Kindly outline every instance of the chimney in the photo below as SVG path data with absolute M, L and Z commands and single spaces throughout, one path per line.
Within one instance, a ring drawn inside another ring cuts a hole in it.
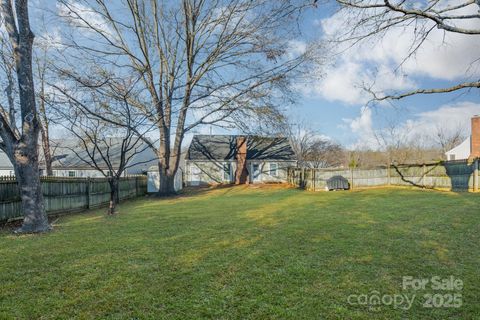
M 471 118 L 471 138 L 470 155 L 469 159 L 471 159 L 480 158 L 480 115 L 476 115 Z
M 237 166 L 235 176 L 235 184 L 244 184 L 248 182 L 248 173 L 246 161 L 247 155 L 247 138 L 243 136 L 236 136 L 236 154 Z

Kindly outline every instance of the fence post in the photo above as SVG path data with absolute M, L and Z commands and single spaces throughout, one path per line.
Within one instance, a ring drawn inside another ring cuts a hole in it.
M 305 189 L 306 184 L 305 181 L 305 168 L 302 168 L 301 171 L 301 175 L 300 182 L 302 189 Z
M 479 162 L 477 157 L 474 162 L 474 190 L 475 192 L 478 191 L 478 185 L 479 183 L 478 178 L 479 180 L 478 171 L 479 171 L 478 168 Z
M 354 188 L 354 169 L 352 166 L 351 171 L 351 188 L 349 189 L 353 190 Z
M 136 190 L 135 195 L 138 196 L 139 196 L 138 183 L 138 181 L 139 177 L 137 176 L 135 176 L 135 192 Z
M 312 181 L 313 191 L 316 191 L 316 173 L 317 169 L 313 168 L 312 171 Z
M 391 184 L 391 167 L 390 162 L 387 167 L 387 185 L 390 186 Z
M 92 178 L 88 177 L 87 176 L 86 187 L 86 208 L 89 209 L 90 209 L 90 179 Z
M 422 185 L 424 189 L 425 187 L 425 182 L 426 170 L 426 166 L 424 163 L 422 166 L 423 170 L 422 179 Z

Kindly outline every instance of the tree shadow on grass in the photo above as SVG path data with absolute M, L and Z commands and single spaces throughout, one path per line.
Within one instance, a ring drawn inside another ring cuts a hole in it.
M 366 202 L 359 204 L 359 199 L 365 199 L 365 195 L 353 194 L 351 202 L 330 201 L 338 196 L 327 193 L 313 196 L 293 191 L 255 199 L 255 192 L 236 198 L 198 197 L 196 203 L 187 203 L 183 197 L 174 207 L 169 203 L 160 201 L 146 207 L 140 203 L 133 203 L 124 209 L 132 210 L 106 226 L 101 220 L 87 230 L 82 225 L 45 236 L 54 238 L 45 259 L 44 243 L 33 244 L 28 253 L 28 243 L 22 243 L 22 256 L 18 256 L 13 249 L 5 261 L 5 268 L 16 268 L 17 273 L 9 274 L 10 281 L 23 281 L 22 270 L 40 273 L 41 277 L 32 278 L 29 287 L 36 287 L 35 296 L 58 296 L 49 301 L 49 306 L 58 318 L 67 317 L 68 313 L 61 313 L 65 305 L 72 305 L 77 314 L 84 315 L 91 310 L 105 310 L 95 315 L 100 318 L 117 306 L 124 317 L 131 308 L 147 317 L 160 313 L 173 316 L 218 318 L 222 317 L 243 318 L 253 314 L 258 318 L 284 318 L 295 317 L 314 318 L 322 307 L 343 310 L 346 319 L 354 313 L 369 316 L 368 312 L 353 308 L 346 303 L 347 294 L 367 292 L 373 285 L 378 290 L 398 285 L 397 278 L 406 272 L 418 272 L 425 260 L 440 270 L 442 266 L 436 257 L 439 253 L 449 259 L 449 241 L 456 241 L 454 235 L 443 231 L 449 226 L 440 223 L 441 230 L 434 234 L 421 234 L 421 241 L 438 241 L 444 248 L 429 242 L 423 247 L 418 245 L 420 223 L 410 215 L 406 222 L 414 224 L 411 229 L 391 230 L 384 228 L 386 224 L 399 224 L 401 215 L 384 215 L 385 210 L 391 207 L 391 201 L 400 200 L 401 196 L 383 200 L 385 193 L 372 191 Z M 24 309 L 22 299 L 33 292 L 19 284 L 13 288 L 17 303 L 10 308 Z M 360 226 L 348 222 L 363 222 L 370 216 L 365 216 L 366 209 L 379 223 Z M 417 192 L 422 203 L 435 200 L 435 194 Z M 399 311 L 385 311 L 391 319 L 397 317 Z M 394 210 L 403 207 L 402 201 L 397 201 Z M 45 277 L 52 277 L 52 283 L 43 282 Z M 430 211 L 429 220 L 439 216 Z M 39 272 L 40 267 L 55 272 Z M 30 254 L 29 260 L 21 258 Z M 404 191 L 405 195 L 415 193 Z
M 444 174 L 450 179 L 450 190 L 454 192 L 467 192 L 470 188 L 470 181 L 473 177 L 475 166 L 475 162 L 470 163 L 466 160 L 458 160 L 454 161 L 445 161 L 439 162 L 434 165 L 428 165 L 424 170 L 420 177 L 415 179 L 406 175 L 401 169 L 407 169 L 407 174 L 410 166 L 401 167 L 397 165 L 391 164 L 395 171 L 403 182 L 410 186 L 423 189 L 437 190 L 440 186 L 434 184 L 432 185 L 425 184 L 425 179 L 430 178 L 429 174 L 443 167 L 445 170 Z M 416 164 L 413 168 L 419 168 Z M 439 174 L 437 172 L 434 176 Z M 447 185 L 442 187 L 448 187 Z

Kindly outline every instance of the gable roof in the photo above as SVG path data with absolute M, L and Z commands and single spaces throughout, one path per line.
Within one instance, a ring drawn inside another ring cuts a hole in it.
M 73 140 L 69 140 L 59 145 L 53 157 L 52 165 L 53 169 L 94 169 L 90 164 L 92 162 L 83 144 L 79 141 Z M 140 140 L 136 146 L 126 154 L 129 158 L 133 153 L 137 153 L 131 157 L 129 162 L 132 167 L 128 170 L 130 174 L 137 173 L 141 173 L 147 170 L 149 166 L 158 161 L 156 156 L 152 150 L 146 145 L 146 143 Z M 122 138 L 110 138 L 108 152 L 110 161 L 112 161 L 112 167 L 117 168 L 120 164 L 120 159 L 122 148 Z M 101 169 L 105 170 L 109 168 L 102 158 L 102 155 L 98 152 L 96 152 L 95 161 Z M 102 144 L 102 151 L 105 155 L 107 152 L 106 146 Z
M 446 156 L 449 157 L 449 155 L 455 155 L 456 160 L 464 159 L 468 159 L 471 153 L 471 136 L 468 136 L 464 141 L 455 147 L 445 153 Z
M 85 149 L 79 140 L 71 139 L 62 139 L 64 140 L 51 139 L 52 163 L 53 170 L 64 170 L 68 169 L 77 170 L 97 170 L 88 164 L 91 162 Z M 148 147 L 144 141 L 140 141 L 136 147 L 130 152 L 138 152 L 129 161 L 128 174 L 140 174 L 147 171 L 150 166 L 158 162 L 158 159 L 154 152 Z M 113 167 L 118 167 L 120 162 L 121 146 L 121 139 L 117 138 L 111 138 L 109 155 L 112 162 Z M 13 166 L 6 154 L 0 150 L 0 169 L 7 170 L 13 170 Z M 97 153 L 96 160 L 102 170 L 107 170 L 108 168 L 102 159 L 100 154 Z M 44 168 L 44 161 L 43 150 L 39 146 L 39 158 L 40 166 Z M 88 161 L 87 164 L 82 158 Z M 103 148 L 105 153 L 106 148 Z
M 237 139 L 238 135 L 194 135 L 187 154 L 187 160 L 235 160 L 237 155 Z M 292 161 L 296 160 L 294 152 L 287 138 L 283 137 L 271 137 L 249 136 L 245 136 L 247 143 L 247 160 L 288 160 Z

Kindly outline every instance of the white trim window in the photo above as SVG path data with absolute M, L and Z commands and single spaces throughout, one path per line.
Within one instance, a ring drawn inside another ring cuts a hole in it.
M 74 171 L 68 171 L 68 177 L 75 177 L 76 176 L 76 172 Z
M 269 164 L 270 168 L 270 175 L 276 177 L 278 174 L 278 164 L 276 163 L 271 163 Z
M 224 163 L 223 164 L 223 180 L 226 181 L 231 182 L 231 163 L 227 162 L 226 162 Z

